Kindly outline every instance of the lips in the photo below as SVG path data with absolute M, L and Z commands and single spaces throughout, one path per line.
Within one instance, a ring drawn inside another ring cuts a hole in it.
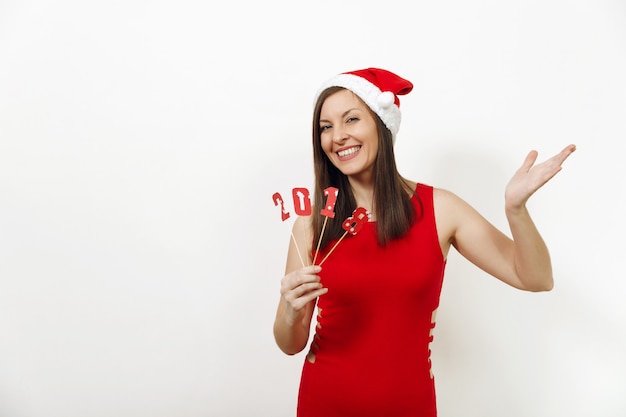
M 346 148 L 339 151 L 337 151 L 337 156 L 338 155 L 340 159 L 347 159 L 354 155 L 354 154 L 358 153 L 362 146 L 358 145 L 352 147 Z

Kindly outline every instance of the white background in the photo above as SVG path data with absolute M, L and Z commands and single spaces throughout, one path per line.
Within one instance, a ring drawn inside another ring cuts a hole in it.
M 374 66 L 385 67 L 415 82 L 414 92 L 402 98 L 403 121 L 396 147 L 401 173 L 409 178 L 457 192 L 507 233 L 503 207 L 503 187 L 530 149 L 538 149 L 542 161 L 572 142 L 579 146 L 557 177 L 532 198 L 528 205 L 551 251 L 557 284 L 552 292 L 537 294 L 518 292 L 481 272 L 454 252 L 450 255 L 435 335 L 434 362 L 440 417 L 623 416 L 626 412 L 626 289 L 624 269 L 625 197 L 623 153 L 626 129 L 626 3 L 615 0 L 472 1 L 374 1 L 256 2 L 156 1 L 0 0 L 0 417 L 99 417 L 294 416 L 302 354 L 289 358 L 274 345 L 272 326 L 292 220 L 282 223 L 270 196 L 277 191 L 288 197 L 293 187 L 312 187 L 310 128 L 313 94 L 325 79 L 339 72 Z

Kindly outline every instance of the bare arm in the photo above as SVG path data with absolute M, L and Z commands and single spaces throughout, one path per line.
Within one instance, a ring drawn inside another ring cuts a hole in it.
M 436 194 L 438 208 L 442 219 L 442 229 L 450 238 L 450 243 L 467 259 L 488 273 L 517 288 L 530 291 L 547 291 L 553 288 L 552 265 L 548 249 L 530 216 L 526 207 L 526 203 L 530 196 L 560 171 L 562 162 L 575 150 L 575 146 L 569 145 L 558 154 L 536 166 L 537 151 L 531 151 L 522 165 L 512 178 L 505 191 L 505 210 L 512 238 L 505 235 L 492 225 L 470 206 L 452 193 L 440 190 Z
M 290 355 L 298 353 L 304 349 L 308 341 L 311 321 L 316 299 L 327 292 L 327 289 L 322 287 L 318 273 L 322 268 L 318 266 L 310 266 L 311 260 L 309 247 L 310 243 L 306 236 L 307 226 L 302 223 L 307 223 L 305 218 L 300 217 L 294 222 L 293 229 L 294 238 L 298 242 L 297 247 L 292 238 L 289 246 L 285 276 L 281 279 L 281 295 L 278 306 L 273 330 L 276 343 L 283 352 Z M 299 255 L 306 252 L 302 261 Z M 306 265 L 302 265 L 303 260 Z
M 569 145 L 558 154 L 542 163 L 534 165 L 538 155 L 537 151 L 531 151 L 527 156 L 523 164 L 513 177 L 507 186 L 505 194 L 505 205 L 506 215 L 515 244 L 515 266 L 517 274 L 530 289 L 549 290 L 553 288 L 553 282 L 551 262 L 548 250 L 545 244 L 531 219 L 526 207 L 526 203 L 530 196 L 558 173 L 562 168 L 562 164 L 576 149 L 574 145 Z

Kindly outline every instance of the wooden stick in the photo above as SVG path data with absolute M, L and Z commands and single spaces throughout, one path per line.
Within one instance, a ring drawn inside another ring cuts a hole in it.
M 314 265 L 319 251 L 319 250 L 322 239 L 328 219 L 328 217 L 326 216 L 324 221 L 321 233 L 319 238 L 318 241 L 314 258 L 313 259 L 313 263 Z
M 308 237 L 308 229 L 303 221 L 302 224 L 304 239 L 305 243 L 307 243 L 306 258 L 307 260 L 306 265 L 309 266 L 311 261 L 311 254 L 309 251 L 308 246 L 309 242 Z
M 295 237 L 292 229 L 291 234 L 292 240 L 294 244 L 303 267 L 305 266 L 305 264 L 300 251 Z
M 327 254 L 320 262 L 319 266 L 321 266 L 324 261 L 325 261 L 338 245 L 341 241 L 348 233 L 348 231 L 346 231 L 335 244 Z

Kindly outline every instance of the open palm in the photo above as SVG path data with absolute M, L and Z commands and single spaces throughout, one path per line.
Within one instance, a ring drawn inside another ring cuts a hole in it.
M 535 165 L 539 153 L 535 150 L 530 151 L 521 167 L 515 173 L 507 185 L 505 192 L 505 203 L 507 209 L 513 209 L 522 207 L 531 196 L 559 172 L 562 168 L 563 163 L 576 149 L 576 145 L 570 144 L 557 154 L 543 162 Z

